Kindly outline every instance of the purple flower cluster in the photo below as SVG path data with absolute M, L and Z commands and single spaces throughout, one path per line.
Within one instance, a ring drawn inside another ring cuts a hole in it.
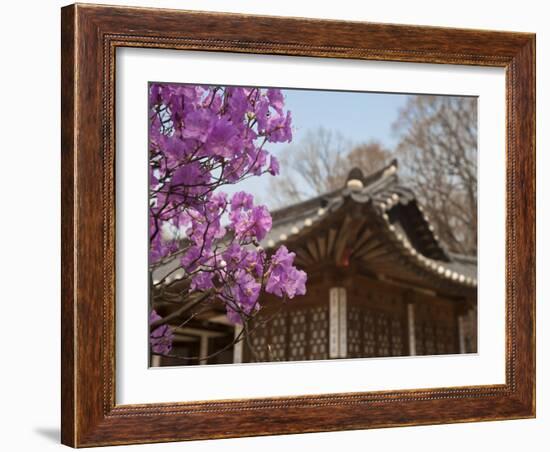
M 220 189 L 225 185 L 234 184 L 250 176 L 277 175 L 280 170 L 278 160 L 265 149 L 267 143 L 290 142 L 292 138 L 292 117 L 289 111 L 284 112 L 284 97 L 279 89 L 185 85 L 154 83 L 149 88 L 150 125 L 149 136 L 150 186 L 149 207 L 150 229 L 150 271 L 176 255 L 189 283 L 187 292 L 212 292 L 212 299 L 222 300 L 231 321 L 240 323 L 251 317 L 259 308 L 258 300 L 262 289 L 277 296 L 290 298 L 305 293 L 306 274 L 293 266 L 294 256 L 283 247 L 270 259 L 258 245 L 272 228 L 271 214 L 264 205 L 255 205 L 252 195 L 244 192 L 235 193 L 230 199 Z M 160 350 L 171 336 L 171 330 L 158 328 L 151 335 L 153 350 Z
M 277 251 L 272 258 L 268 271 L 268 280 L 265 288 L 266 292 L 273 294 L 279 297 L 285 296 L 291 299 L 296 295 L 303 295 L 307 292 L 305 285 L 308 277 L 304 271 L 296 269 L 293 264 L 296 253 L 291 252 L 283 245 Z
M 231 226 L 238 240 L 248 240 L 252 241 L 255 239 L 261 241 L 271 229 L 272 225 L 271 215 L 266 207 L 262 205 L 258 206 L 253 206 L 253 199 L 252 195 L 243 192 L 239 192 L 232 196 L 231 211 L 229 215 Z
M 224 264 L 223 273 L 223 277 L 225 284 L 220 292 L 220 298 L 225 301 L 226 309 L 229 319 L 235 323 L 242 323 L 242 317 L 250 315 L 259 309 L 258 300 L 262 286 L 262 282 L 265 271 L 267 260 L 265 252 L 260 248 L 253 248 L 244 246 L 234 241 L 223 253 Z M 238 312 L 243 314 L 241 317 Z
M 279 164 L 275 156 L 269 154 L 265 147 L 265 143 L 288 142 L 292 141 L 291 113 L 283 111 L 284 101 L 282 92 L 277 89 L 262 90 L 258 88 L 201 86 L 152 83 L 149 90 L 150 121 L 149 142 L 150 164 L 150 259 L 153 264 L 176 251 L 173 240 L 162 239 L 159 232 L 164 222 L 170 222 L 176 229 L 185 225 L 186 217 L 181 219 L 181 214 L 192 207 L 203 215 L 217 188 L 227 184 L 233 184 L 249 176 L 267 173 L 274 175 L 279 174 Z M 254 221 L 260 231 L 269 227 L 265 209 L 259 208 L 250 213 L 253 218 L 241 218 L 240 231 L 248 229 L 249 222 Z M 250 229 L 245 233 L 252 236 Z
M 167 325 L 162 325 L 153 330 L 150 334 L 150 343 L 151 349 L 154 353 L 158 354 L 165 355 L 169 354 L 172 349 L 173 336 L 173 332 L 171 328 Z M 154 310 L 150 313 L 149 323 L 151 324 L 161 319 L 161 316 L 157 314 L 158 313 Z

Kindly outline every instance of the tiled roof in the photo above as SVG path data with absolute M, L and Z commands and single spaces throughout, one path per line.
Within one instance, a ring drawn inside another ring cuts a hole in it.
M 367 204 L 371 223 L 376 224 L 379 233 L 384 235 L 393 255 L 398 254 L 399 260 L 417 272 L 455 286 L 473 288 L 477 287 L 477 258 L 457 255 L 449 252 L 435 233 L 435 229 L 416 198 L 413 191 L 399 183 L 397 172 L 397 162 L 394 161 L 379 171 L 366 177 L 348 178 L 347 186 L 340 189 L 273 212 L 273 228 L 261 244 L 266 248 L 272 248 L 285 243 L 296 244 L 301 237 L 309 234 L 322 223 L 330 222 L 330 217 L 349 208 L 350 204 Z

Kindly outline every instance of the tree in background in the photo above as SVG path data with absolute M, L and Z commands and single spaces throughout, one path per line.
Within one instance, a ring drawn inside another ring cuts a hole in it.
M 285 150 L 281 158 L 281 165 L 285 170 L 284 174 L 271 182 L 271 190 L 279 205 L 283 206 L 293 203 L 343 187 L 350 170 L 354 167 L 359 167 L 365 175 L 371 173 L 381 168 L 391 157 L 391 153 L 378 142 L 372 141 L 355 146 L 340 134 L 323 128 L 312 131 L 308 131 L 303 140 Z
M 392 158 L 397 157 L 401 168 L 400 175 L 415 192 L 437 230 L 438 235 L 451 251 L 474 256 L 477 251 L 477 106 L 475 98 L 423 95 L 410 97 L 393 126 L 399 140 L 397 147 L 394 152 L 373 141 L 354 146 L 340 134 L 321 128 L 307 133 L 302 141 L 286 149 L 281 158 L 281 164 L 285 169 L 284 175 L 271 182 L 271 191 L 280 207 L 343 187 L 350 169 L 357 166 L 366 174 L 374 172 L 389 162 Z
M 153 285 L 150 300 L 150 342 L 152 354 L 169 355 L 172 348 L 173 332 L 169 324 L 173 319 L 192 318 L 198 306 L 213 302 L 223 302 L 229 321 L 244 326 L 235 341 L 241 341 L 248 333 L 248 324 L 260 308 L 259 297 L 262 290 L 286 300 L 305 293 L 306 274 L 293 265 L 295 255 L 282 246 L 270 257 L 258 244 L 271 229 L 272 221 L 266 206 L 254 204 L 253 195 L 239 191 L 230 198 L 222 191 L 224 186 L 237 183 L 247 178 L 279 173 L 279 161 L 266 150 L 270 143 L 290 142 L 292 138 L 290 111 L 284 111 L 284 100 L 281 90 L 214 86 L 199 86 L 153 83 L 149 90 L 149 241 L 149 270 Z M 176 295 L 165 293 L 165 289 L 173 283 L 171 275 L 184 271 L 178 282 L 186 288 Z M 154 271 L 176 261 L 174 268 L 157 282 L 152 279 Z M 163 318 L 156 310 L 158 302 L 173 303 L 174 309 Z
M 415 192 L 433 223 L 440 237 L 451 251 L 475 256 L 477 249 L 477 103 L 475 98 L 422 95 L 411 97 L 393 126 L 400 139 L 396 151 L 402 170 L 402 174 Z

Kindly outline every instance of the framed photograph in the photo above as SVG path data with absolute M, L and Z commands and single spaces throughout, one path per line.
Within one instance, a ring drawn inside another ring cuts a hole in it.
M 62 8 L 62 443 L 77 447 L 524 418 L 535 417 L 535 38 L 533 34 L 75 4 Z

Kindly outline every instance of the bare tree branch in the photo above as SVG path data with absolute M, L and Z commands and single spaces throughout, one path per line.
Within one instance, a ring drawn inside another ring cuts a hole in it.
M 281 175 L 271 182 L 272 193 L 280 206 L 287 205 L 343 187 L 350 170 L 356 166 L 362 169 L 364 175 L 373 172 L 381 168 L 391 157 L 391 153 L 378 143 L 373 141 L 355 146 L 341 135 L 323 128 L 308 132 L 303 140 L 294 146 L 287 148 L 282 157 L 281 166 L 285 168 Z
M 410 99 L 393 126 L 400 140 L 396 152 L 401 162 L 402 174 L 414 190 L 425 208 L 439 235 L 452 251 L 474 255 L 477 250 L 477 104 L 475 98 L 438 96 L 417 96 Z

